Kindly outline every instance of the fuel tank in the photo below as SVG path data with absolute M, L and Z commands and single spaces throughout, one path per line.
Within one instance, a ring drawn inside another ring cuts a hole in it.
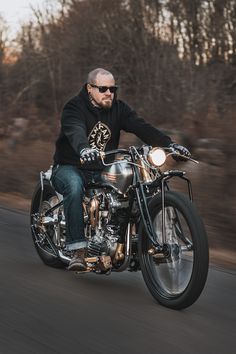
M 103 182 L 108 183 L 115 187 L 120 193 L 125 194 L 127 191 L 128 187 L 132 184 L 133 178 L 133 169 L 131 165 L 125 160 L 119 160 L 121 161 L 116 161 L 110 166 L 106 166 L 103 170 L 101 174 L 102 183 Z

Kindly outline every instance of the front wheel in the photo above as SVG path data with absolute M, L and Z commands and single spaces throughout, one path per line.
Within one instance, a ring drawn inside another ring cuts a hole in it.
M 164 306 L 177 310 L 185 308 L 193 304 L 199 297 L 204 287 L 207 277 L 208 272 L 209 254 L 207 236 L 204 226 L 192 202 L 184 195 L 177 192 L 167 191 L 165 194 L 165 209 L 163 217 L 161 195 L 157 195 L 153 197 L 149 204 L 149 210 L 158 243 L 163 247 L 163 253 L 151 254 L 152 244 L 145 232 L 143 224 L 140 225 L 139 232 L 139 252 L 140 264 L 144 280 L 150 292 L 157 301 Z M 165 230 L 163 236 L 162 227 L 162 222 L 164 218 Z

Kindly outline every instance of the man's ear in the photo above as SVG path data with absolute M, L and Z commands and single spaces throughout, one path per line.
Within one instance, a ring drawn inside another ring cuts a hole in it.
M 89 94 L 91 89 L 92 88 L 90 84 L 88 82 L 87 86 L 87 90 Z

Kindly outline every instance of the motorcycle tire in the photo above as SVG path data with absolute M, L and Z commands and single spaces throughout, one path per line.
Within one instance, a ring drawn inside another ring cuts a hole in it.
M 139 242 L 138 247 L 141 270 L 145 282 L 154 299 L 164 306 L 173 309 L 178 310 L 186 308 L 193 304 L 199 297 L 203 289 L 207 279 L 209 259 L 209 252 L 207 236 L 203 223 L 193 203 L 182 193 L 170 191 L 165 191 L 165 209 L 164 216 L 162 214 L 162 203 L 161 194 L 154 196 L 150 201 L 148 205 L 149 210 L 157 240 L 162 246 L 164 245 L 165 252 L 161 254 L 151 254 L 152 244 L 147 235 L 143 223 L 139 228 Z M 165 222 L 165 236 L 163 241 L 162 221 L 164 217 Z
M 53 237 L 49 235 L 50 239 L 51 245 L 46 240 L 42 243 L 39 242 L 40 238 L 40 232 L 41 232 L 35 223 L 34 216 L 35 218 L 35 214 L 39 213 L 40 202 L 41 190 L 41 186 L 39 182 L 35 189 L 32 199 L 31 207 L 30 216 L 31 231 L 34 245 L 39 256 L 44 263 L 49 266 L 56 268 L 65 268 L 66 264 L 63 262 L 61 260 L 52 249 L 53 243 Z M 56 196 L 54 189 L 48 181 L 44 181 L 44 188 L 43 193 L 42 204 L 48 204 L 51 198 Z M 53 233 L 53 230 L 50 231 Z

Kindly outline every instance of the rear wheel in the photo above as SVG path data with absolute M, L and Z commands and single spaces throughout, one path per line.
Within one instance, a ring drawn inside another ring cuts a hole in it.
M 163 237 L 162 228 L 162 204 L 160 195 L 154 197 L 149 204 L 149 209 L 157 241 L 163 246 L 164 252 L 151 256 L 150 251 L 152 245 L 145 232 L 143 225 L 140 226 L 139 235 L 139 256 L 142 273 L 146 284 L 150 292 L 158 302 L 167 307 L 175 309 L 183 309 L 193 304 L 200 295 L 203 289 L 207 278 L 209 257 L 207 237 L 204 226 L 193 204 L 187 197 L 180 193 L 170 191 L 165 193 L 165 210 L 164 214 L 165 222 L 165 238 Z
M 32 199 L 31 210 L 31 215 L 30 219 L 31 223 L 31 229 L 33 241 L 38 254 L 43 262 L 47 265 L 52 267 L 59 268 L 63 268 L 66 266 L 64 262 L 62 262 L 58 255 L 57 250 L 55 243 L 56 242 L 54 225 L 50 221 L 47 225 L 43 225 L 42 220 L 42 216 L 54 205 L 59 201 L 54 190 L 48 182 L 44 182 L 44 188 L 42 202 L 41 206 L 41 210 L 39 210 L 40 205 L 41 187 L 39 183 L 36 188 Z M 54 215 L 48 215 L 49 218 Z

